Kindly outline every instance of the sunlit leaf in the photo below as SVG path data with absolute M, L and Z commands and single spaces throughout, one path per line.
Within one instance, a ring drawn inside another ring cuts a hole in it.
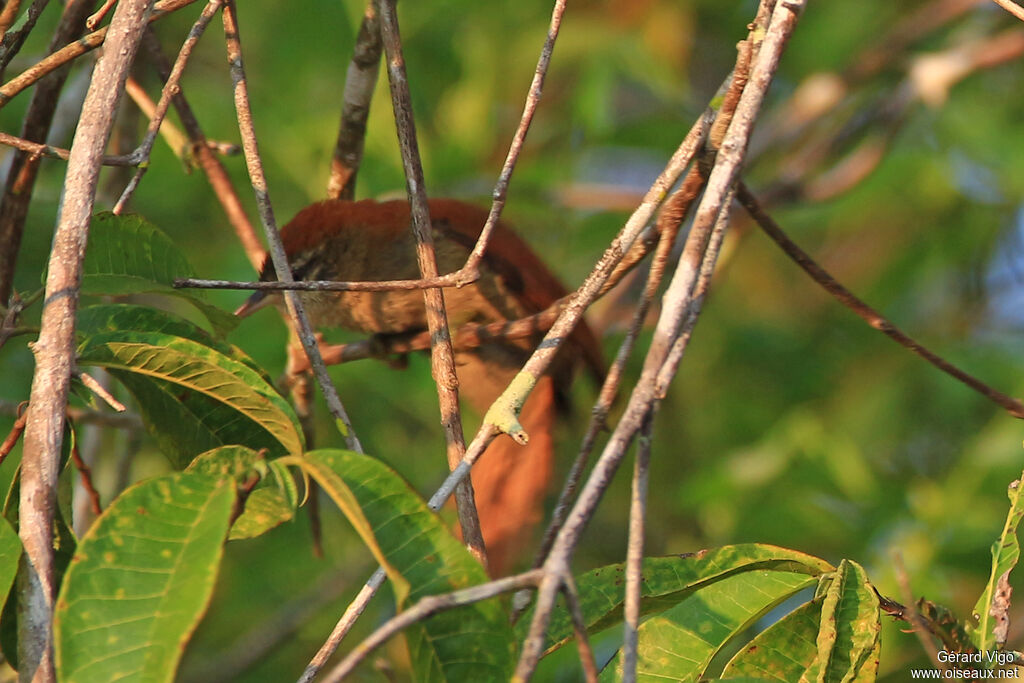
M 210 348 L 184 338 L 159 333 L 120 331 L 95 335 L 86 340 L 79 349 L 78 362 L 83 365 L 98 365 L 106 368 L 123 382 L 139 402 L 147 425 L 176 466 L 183 467 L 197 454 L 221 445 L 241 444 L 257 449 L 267 448 L 271 455 L 302 452 L 302 436 L 295 414 L 280 395 L 249 367 Z
M 298 504 L 298 494 L 295 482 L 286 466 L 278 461 L 267 461 L 257 452 L 242 446 L 225 446 L 201 454 L 189 466 L 186 471 L 200 472 L 213 475 L 230 477 L 239 484 L 244 484 L 251 476 L 259 476 L 259 482 L 246 498 L 244 510 L 232 526 L 229 536 L 230 540 L 254 537 L 291 519 Z
M 302 458 L 287 458 L 288 462 L 301 464 L 342 510 L 375 557 L 386 569 L 401 609 L 428 595 L 442 593 L 484 582 L 488 579 L 483 569 L 403 479 L 379 460 L 347 451 L 321 450 L 311 452 Z M 498 600 L 492 599 L 440 613 L 405 631 L 409 652 L 419 679 L 433 681 L 474 681 L 507 680 L 514 664 L 512 657 L 513 638 L 507 614 Z
M 194 272 L 184 254 L 168 236 L 141 216 L 100 213 L 94 216 L 90 225 L 88 245 L 82 267 L 82 293 L 97 295 L 121 295 L 143 293 L 162 293 L 184 298 L 198 308 L 220 333 L 231 330 L 238 323 L 234 316 L 211 305 L 201 298 L 201 294 L 187 290 L 173 289 L 174 279 L 193 277 Z
M 649 618 L 639 628 L 637 681 L 699 681 L 715 655 L 733 639 L 771 609 L 795 593 L 817 583 L 817 579 L 805 573 L 759 569 L 753 569 L 732 574 L 701 586 L 672 608 Z M 622 651 L 602 673 L 602 680 L 620 680 L 622 675 Z
M 744 544 L 703 551 L 691 555 L 650 558 L 644 559 L 641 604 L 642 614 L 653 614 L 672 608 L 700 589 L 733 574 L 757 570 L 794 573 L 815 577 L 834 569 L 827 562 L 809 555 L 774 546 L 758 544 Z M 582 612 L 589 631 L 596 632 L 621 622 L 624 593 L 624 565 L 614 564 L 591 571 L 578 578 Z M 572 632 L 570 617 L 564 609 L 556 609 L 552 616 L 549 632 L 549 651 L 568 642 Z M 523 618 L 517 624 L 517 632 L 523 637 L 529 625 L 529 618 Z
M 1019 561 L 1020 551 L 1017 529 L 1024 514 L 1024 500 L 1021 483 L 1024 479 L 1022 474 L 1022 478 L 1012 483 L 1008 491 L 1010 507 L 1001 535 L 991 546 L 992 565 L 988 581 L 974 608 L 975 626 L 969 623 L 968 632 L 979 651 L 986 652 L 1002 647 L 1006 643 L 1009 624 L 1010 593 L 1009 574 Z
M 160 333 L 184 338 L 212 348 L 226 356 L 243 363 L 262 375 L 267 383 L 271 383 L 270 377 L 247 355 L 237 347 L 215 338 L 204 330 L 178 315 L 152 307 L 129 304 L 99 304 L 81 308 L 78 312 L 76 331 L 83 339 L 103 333 L 119 331 L 150 332 Z
M 205 610 L 212 591 L 235 499 L 235 485 L 230 479 L 190 473 L 177 473 L 132 486 L 119 496 L 84 537 L 67 572 L 57 601 L 54 631 L 56 661 L 60 680 L 67 683 L 117 680 L 172 681 L 184 645 Z

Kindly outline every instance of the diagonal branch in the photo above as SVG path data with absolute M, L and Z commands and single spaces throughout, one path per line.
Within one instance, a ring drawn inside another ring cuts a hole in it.
M 417 259 L 422 278 L 430 278 L 438 276 L 438 271 L 422 166 L 420 160 L 415 124 L 404 61 L 394 0 L 381 0 L 378 5 L 382 39 L 385 51 L 394 113 L 410 202 L 413 232 L 416 240 Z M 458 398 L 458 380 L 455 370 L 455 361 L 443 292 L 440 288 L 423 289 L 427 323 L 432 340 L 431 351 L 431 367 L 438 393 L 447 446 L 447 458 L 450 469 L 456 468 L 466 452 Z M 477 559 L 486 567 L 487 558 L 470 480 L 465 480 L 456 488 L 456 504 L 464 542 Z
M 222 15 L 224 26 L 228 59 L 233 85 L 234 99 L 246 163 L 260 216 L 269 245 L 269 252 L 278 276 L 282 281 L 291 282 L 293 278 L 276 224 L 255 133 L 249 100 L 242 51 L 234 0 L 224 0 Z M 340 425 L 348 448 L 358 452 L 363 450 L 320 355 L 314 332 L 306 314 L 302 301 L 295 292 L 286 292 L 285 301 L 291 322 L 312 365 L 329 409 Z
M 382 49 L 379 19 L 375 0 L 368 0 L 346 76 L 343 94 L 343 109 L 328 182 L 327 195 L 329 199 L 353 199 L 355 195 L 355 183 L 363 154 L 367 121 L 373 94 L 378 78 Z
M 753 61 L 749 80 L 723 139 L 679 263 L 664 298 L 664 303 L 641 374 L 622 417 L 605 447 L 565 524 L 559 533 L 543 568 L 546 574 L 539 591 L 537 603 L 515 674 L 520 681 L 532 676 L 542 651 L 555 596 L 565 576 L 570 573 L 570 558 L 582 533 L 621 462 L 629 445 L 644 422 L 660 404 L 659 377 L 674 375 L 682 355 L 673 352 L 694 319 L 697 286 L 704 263 L 716 261 L 717 255 L 707 249 L 712 237 L 728 221 L 728 208 L 753 126 L 785 45 L 795 26 L 803 2 L 779 0 L 775 5 L 765 32 L 762 46 Z M 759 32 L 763 24 L 755 20 L 751 33 Z M 763 1 L 759 18 L 769 5 Z
M 108 25 L 74 42 L 68 44 L 32 66 L 0 87 L 0 108 L 9 103 L 11 99 L 46 75 L 77 58 L 97 48 L 104 43 L 110 26 Z M 197 0 L 163 0 L 155 5 L 147 21 L 153 22 Z
M 737 198 L 754 220 L 785 253 L 816 282 L 851 311 L 870 325 L 928 362 L 1003 408 L 1011 415 L 1018 418 L 1024 418 L 1024 403 L 1006 395 L 942 358 L 903 332 L 878 312 L 853 294 L 835 279 L 789 238 L 769 214 L 762 208 L 755 195 L 741 182 L 738 187 Z
M 36 370 L 32 383 L 24 442 L 19 507 L 19 532 L 25 551 L 21 559 L 19 625 L 19 672 L 23 680 L 52 681 L 55 676 L 52 654 L 52 616 L 56 594 L 52 532 L 59 458 L 75 347 L 74 329 L 81 270 L 103 152 L 110 135 L 117 106 L 144 27 L 153 5 L 153 0 L 121 0 L 113 17 L 110 45 L 98 62 L 86 96 L 70 156 L 63 197 L 47 271 L 46 292 L 40 335 L 33 348 L 36 358 Z

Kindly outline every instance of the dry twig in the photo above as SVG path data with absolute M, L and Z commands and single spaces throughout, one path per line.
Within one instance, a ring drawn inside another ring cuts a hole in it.
M 270 246 L 269 252 L 279 279 L 285 282 L 292 282 L 293 278 L 276 225 L 254 129 L 246 82 L 239 31 L 234 0 L 225 0 L 222 12 L 228 57 L 233 85 L 235 104 L 246 163 L 264 230 Z M 307 317 L 301 299 L 292 291 L 284 294 L 289 316 L 312 366 L 330 411 L 343 427 L 343 436 L 349 449 L 359 452 L 363 450 L 319 353 L 315 335 Z
M 366 129 L 372 98 L 378 76 L 383 45 L 381 41 L 380 24 L 375 0 L 369 0 L 367 4 L 353 51 L 353 55 L 347 71 L 343 93 L 343 106 L 340 125 L 333 156 L 327 190 L 327 197 L 333 199 L 353 199 L 355 195 L 355 183 L 363 153 Z
M 382 39 L 386 56 L 391 95 L 410 204 L 413 232 L 415 237 L 418 264 L 422 278 L 436 277 L 438 272 L 423 171 L 420 158 L 395 5 L 395 0 L 381 0 L 378 5 Z M 458 398 L 458 379 L 455 372 L 454 354 L 443 293 L 440 288 L 423 289 L 427 324 L 431 337 L 431 369 L 438 393 L 447 449 L 447 458 L 450 469 L 456 468 L 466 452 Z M 472 483 L 467 479 L 455 489 L 456 505 L 464 541 L 472 554 L 487 568 L 487 558 L 473 495 Z
M 858 298 L 835 279 L 789 238 L 769 214 L 763 209 L 755 196 L 744 183 L 739 183 L 737 198 L 754 220 L 777 245 L 802 269 L 816 282 L 847 308 L 870 325 L 936 367 L 1001 407 L 1014 417 L 1024 418 L 1024 403 L 1006 395 L 942 358 L 906 334 L 866 303 Z
M 95 68 L 71 151 L 60 214 L 47 271 L 46 296 L 39 339 L 33 347 L 37 362 L 32 384 L 22 463 L 19 534 L 25 551 L 21 561 L 19 640 L 19 669 L 23 675 L 42 682 L 54 679 L 51 645 L 51 623 L 55 595 L 52 530 L 56 493 L 57 473 L 70 378 L 74 357 L 74 323 L 80 274 L 102 156 L 113 122 L 113 117 L 143 29 L 153 6 L 152 0 L 120 0 L 111 23 L 111 42 Z

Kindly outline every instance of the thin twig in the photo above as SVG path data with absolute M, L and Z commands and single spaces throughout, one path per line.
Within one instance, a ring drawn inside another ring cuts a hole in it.
M 738 187 L 737 198 L 754 220 L 765 232 L 798 266 L 842 304 L 870 325 L 936 367 L 1001 407 L 1014 417 L 1024 418 L 1024 403 L 1006 395 L 942 358 L 907 335 L 874 309 L 853 294 L 835 279 L 789 238 L 775 221 L 760 205 L 755 195 L 741 182 Z
M 381 0 L 378 4 L 382 40 L 387 60 L 387 67 L 394 113 L 406 180 L 419 269 L 423 278 L 437 277 L 438 270 L 422 166 L 420 157 L 395 5 L 396 0 Z M 431 337 L 431 368 L 439 398 L 441 417 L 446 440 L 446 454 L 450 470 L 456 468 L 466 452 L 458 396 L 458 381 L 444 296 L 441 288 L 423 289 L 427 324 Z M 455 489 L 456 505 L 464 543 L 486 569 L 487 559 L 471 482 L 467 479 Z
M 99 382 L 89 374 L 81 371 L 76 371 L 75 374 L 82 383 L 108 405 L 117 412 L 122 413 L 127 410 L 124 404 L 119 401 Z
M 643 580 L 643 552 L 646 516 L 646 503 L 648 488 L 653 422 L 650 415 L 644 420 L 637 442 L 636 457 L 632 485 L 628 542 L 625 566 L 624 625 L 622 656 L 623 660 L 623 670 L 622 679 L 624 683 L 635 683 L 637 676 L 638 650 L 638 636 Z
M 599 672 L 595 662 L 594 655 L 587 632 L 587 626 L 583 616 L 580 597 L 574 578 L 571 574 L 567 574 L 563 583 L 562 591 L 573 626 L 574 636 L 580 660 L 587 683 L 594 683 L 598 681 Z
M 27 418 L 27 410 L 22 410 L 27 406 L 27 402 L 22 402 L 19 406 L 17 418 L 12 426 L 11 430 L 0 446 L 0 465 L 1 465 L 17 443 L 25 429 Z
M 23 452 L 19 514 L 19 532 L 24 548 L 20 569 L 19 670 L 23 677 L 37 681 L 52 681 L 55 676 L 51 651 L 52 616 L 55 596 L 52 529 L 59 461 L 75 345 L 74 326 L 81 269 L 103 152 L 112 127 L 114 114 L 140 38 L 153 5 L 153 0 L 120 0 L 112 20 L 110 43 L 97 63 L 83 107 L 70 156 L 60 212 L 47 272 L 46 293 L 40 336 L 33 348 L 36 359 Z
M 533 673 L 542 651 L 546 632 L 559 585 L 570 572 L 569 561 L 581 534 L 625 454 L 626 449 L 644 421 L 660 402 L 654 391 L 659 375 L 675 373 L 679 363 L 665 365 L 691 310 L 694 289 L 702 264 L 709 255 L 706 249 L 716 225 L 728 218 L 728 206 L 753 125 L 803 3 L 793 0 L 776 3 L 765 32 L 762 46 L 753 61 L 750 77 L 721 145 L 680 261 L 664 298 L 663 306 L 640 378 L 632 393 L 624 414 L 605 447 L 564 526 L 560 532 L 544 565 L 545 572 L 527 637 L 523 644 L 515 676 L 526 681 Z M 759 8 L 759 16 L 767 11 L 767 0 Z M 755 19 L 754 30 L 764 26 Z
M 7 105 L 18 94 L 46 75 L 103 44 L 110 26 L 108 25 L 81 38 L 52 53 L 0 87 L 0 108 Z M 155 5 L 148 21 L 153 22 L 196 1 L 197 0 L 163 0 Z
M 248 260 L 258 272 L 262 266 L 265 258 L 265 251 L 257 236 L 256 231 L 223 164 L 213 150 L 183 93 L 179 91 L 172 99 L 179 118 L 192 144 L 192 152 L 198 165 L 203 171 L 245 251 Z M 143 41 L 148 56 L 164 82 L 169 78 L 172 67 L 152 30 L 147 28 Z
M 491 235 L 499 219 L 505 203 L 512 174 L 521 151 L 541 97 L 545 78 L 548 70 L 566 5 L 566 0 L 555 0 L 548 31 L 524 105 L 524 109 L 501 171 L 492 194 L 493 201 L 488 217 L 475 245 L 461 271 L 464 278 L 463 283 L 473 280 L 478 272 L 479 264 L 482 259 Z
M 90 30 L 95 30 L 96 26 L 103 20 L 117 2 L 117 0 L 105 0 L 104 4 L 94 13 L 87 19 L 86 27 Z
M 380 26 L 375 0 L 368 0 L 346 76 L 343 92 L 343 106 L 338 135 L 333 155 L 326 196 L 331 199 L 353 199 L 355 195 L 355 182 L 361 162 L 364 148 L 366 128 L 373 93 L 377 82 L 383 45 L 381 41 Z
M 443 287 L 453 287 L 459 284 L 459 270 L 445 275 L 406 280 L 364 281 L 333 281 L 303 280 L 287 282 L 275 281 L 237 281 L 184 278 L 175 279 L 173 285 L 177 288 L 188 288 L 269 291 L 360 291 L 365 292 L 421 290 Z
M 13 156 L 0 202 L 0 243 L 6 246 L 0 250 L 0 306 L 6 302 L 12 291 L 14 272 L 28 210 L 33 194 L 34 185 L 40 161 L 39 156 L 17 151 Z M 61 69 L 42 80 L 34 90 L 22 124 L 21 138 L 45 143 L 69 69 Z M 89 10 L 88 3 L 74 2 L 66 7 L 49 45 L 50 53 L 81 35 L 84 30 L 85 17 Z
M 0 144 L 28 152 L 33 156 L 57 159 L 68 161 L 70 150 L 47 144 L 34 142 L 23 138 L 0 132 Z M 101 161 L 101 165 L 123 167 L 129 167 L 138 165 L 133 156 L 134 155 L 105 155 Z
M 99 495 L 92 481 L 91 470 L 80 455 L 79 449 L 77 443 L 72 446 L 70 455 L 73 462 L 81 477 L 81 483 L 87 494 L 90 504 L 90 509 L 95 516 L 102 515 L 102 509 Z
M 538 569 L 444 594 L 425 597 L 387 621 L 363 641 L 324 678 L 323 683 L 336 683 L 352 672 L 356 666 L 368 656 L 371 652 L 403 629 L 440 612 L 471 604 L 492 598 L 500 594 L 536 585 L 542 574 Z
M 1011 0 L 993 0 L 995 3 L 1018 19 L 1024 22 L 1024 9 Z
M 0 17 L 0 35 L 2 39 L 0 43 L 0 75 L 20 49 L 29 34 L 34 28 L 39 17 L 48 3 L 48 0 L 33 0 L 28 10 L 25 22 L 16 32 L 8 33 L 13 18 L 9 14 L 17 12 L 21 0 L 10 0 L 4 7 Z
M 325 665 L 364 610 L 369 601 L 387 578 L 386 572 L 382 567 L 378 567 L 357 595 L 351 602 L 325 642 L 314 656 L 296 683 L 311 683 L 315 677 Z
M 233 83 L 234 97 L 245 158 L 262 224 L 270 246 L 269 251 L 279 279 L 290 283 L 293 278 L 276 225 L 256 138 L 249 101 L 235 5 L 234 0 L 225 0 L 222 12 L 229 64 Z M 290 319 L 312 364 L 314 372 L 326 400 L 329 409 L 342 426 L 343 436 L 349 449 L 359 452 L 363 450 L 320 355 L 315 336 L 301 300 L 296 293 L 291 292 L 284 295 Z
M 170 74 L 163 87 L 161 95 L 142 142 L 133 154 L 138 162 L 136 170 L 114 207 L 112 212 L 118 215 L 122 213 L 131 197 L 149 166 L 148 161 L 157 136 L 171 104 L 171 98 L 180 91 L 180 81 L 187 63 L 196 44 L 221 6 L 223 0 L 210 0 L 204 8 L 200 16 L 193 25 L 183 43 Z
M 937 648 L 916 606 L 908 575 L 901 553 L 894 550 L 892 554 L 893 567 L 903 600 L 906 606 L 902 617 L 908 622 L 923 648 L 937 668 L 944 670 L 950 669 L 944 658 L 940 658 Z

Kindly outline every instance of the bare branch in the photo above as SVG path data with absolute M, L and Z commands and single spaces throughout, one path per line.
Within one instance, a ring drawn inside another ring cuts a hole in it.
M 629 536 L 625 566 L 624 628 L 622 655 L 624 683 L 635 683 L 637 676 L 638 650 L 638 636 L 643 580 L 643 551 L 646 516 L 646 501 L 648 488 L 653 422 L 650 413 L 643 422 L 638 440 L 632 486 L 629 529 Z
M 53 53 L 44 59 L 34 64 L 21 74 L 0 87 L 0 109 L 18 94 L 46 75 L 103 44 L 110 26 L 108 25 Z M 154 7 L 148 21 L 155 21 L 197 0 L 161 0 Z
M 418 147 L 415 125 L 394 0 L 381 0 L 378 4 L 382 39 L 386 56 L 393 107 L 408 191 L 419 268 L 422 278 L 437 278 L 438 271 L 423 172 Z M 456 468 L 466 452 L 458 396 L 458 378 L 455 372 L 455 362 L 443 293 L 440 288 L 423 289 L 427 324 L 431 337 L 431 367 L 438 394 L 447 447 L 447 458 L 450 469 Z M 456 489 L 456 505 L 464 542 L 475 557 L 487 568 L 487 558 L 470 480 L 465 480 Z
M 143 140 L 133 155 L 139 163 L 135 173 L 113 208 L 113 214 L 121 214 L 148 168 L 148 160 L 162 123 L 171 104 L 171 98 L 180 91 L 180 80 L 193 49 L 222 4 L 222 0 L 210 0 L 192 27 L 180 50 L 170 74 L 165 83 L 155 111 L 151 116 L 151 120 Z
M 37 681 L 53 681 L 54 675 L 51 647 L 51 621 L 55 595 L 52 534 L 58 467 L 70 378 L 74 362 L 74 328 L 81 269 L 101 161 L 127 74 L 154 0 L 120 0 L 111 23 L 111 41 L 96 66 L 73 143 L 66 176 L 63 199 L 47 272 L 46 293 L 40 336 L 33 348 L 36 358 L 36 370 L 32 384 L 23 453 L 19 513 L 19 531 L 25 551 L 21 561 L 21 593 L 23 609 L 19 621 L 19 668 L 22 676 Z
M 234 0 L 225 0 L 222 13 L 224 25 L 228 58 L 234 89 L 234 97 L 245 158 L 261 219 L 270 247 L 269 251 L 279 279 L 286 282 L 292 282 L 293 278 L 276 225 L 254 129 L 248 95 L 235 4 Z M 342 426 L 347 448 L 359 452 L 363 450 L 319 353 L 315 336 L 300 298 L 295 293 L 289 292 L 284 296 L 290 319 L 307 355 L 311 360 L 314 372 L 326 400 L 329 409 Z
M 324 678 L 324 683 L 336 683 L 352 672 L 357 665 L 375 649 L 406 627 L 440 612 L 486 600 L 504 593 L 536 585 L 542 574 L 538 569 L 528 572 L 445 594 L 425 597 L 412 606 L 395 616 L 372 633 Z
M 925 360 L 1001 407 L 1014 417 L 1024 418 L 1024 403 L 1002 393 L 942 358 L 903 332 L 878 312 L 853 294 L 835 279 L 789 238 L 771 216 L 765 212 L 751 191 L 741 182 L 736 197 L 754 220 L 787 255 L 816 282 L 847 308 L 870 325 Z
M 380 26 L 375 0 L 368 0 L 346 76 L 343 94 L 343 107 L 338 135 L 333 156 L 327 191 L 328 199 L 353 199 L 355 195 L 355 183 L 363 153 L 366 129 L 372 97 L 377 81 L 383 45 L 381 41 Z

